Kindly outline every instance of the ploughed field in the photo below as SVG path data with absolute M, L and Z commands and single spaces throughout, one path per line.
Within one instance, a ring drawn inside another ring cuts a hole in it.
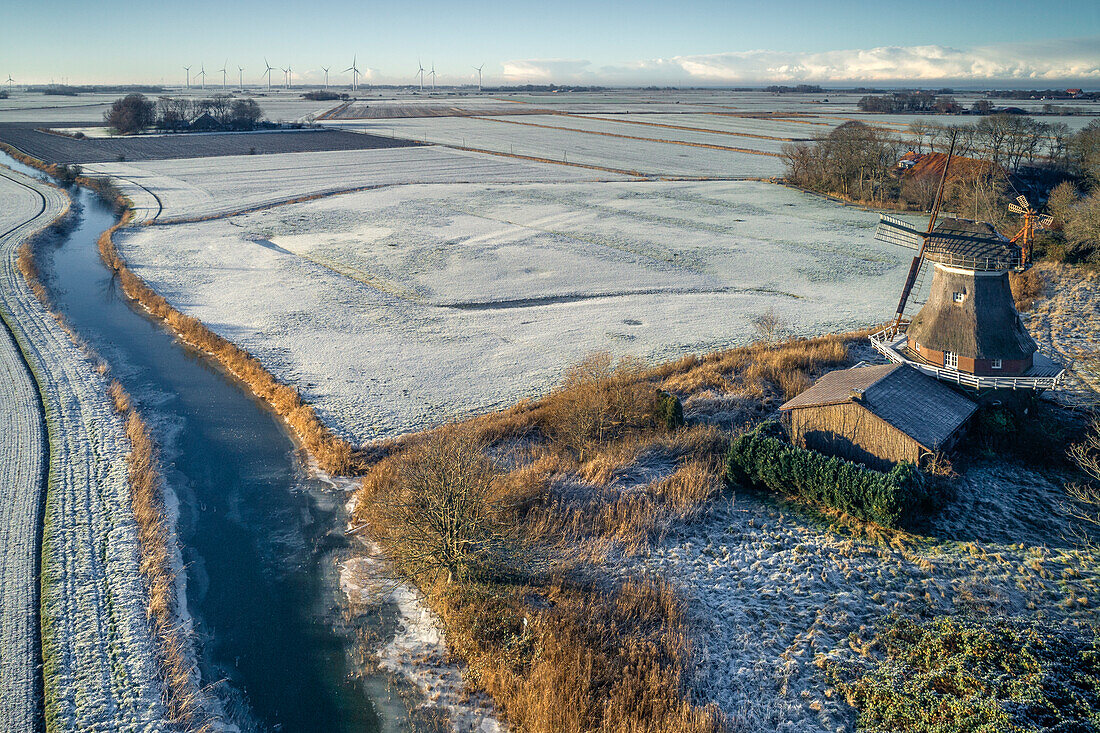
M 81 140 L 41 131 L 35 123 L 0 123 L 0 140 L 30 156 L 49 163 L 96 163 L 125 160 L 155 160 L 177 158 L 215 157 L 235 155 L 286 153 L 309 151 L 352 150 L 405 147 L 416 144 L 405 140 L 369 135 L 356 135 L 334 130 L 278 130 L 247 133 L 210 133 L 150 135 L 109 138 L 91 137 Z

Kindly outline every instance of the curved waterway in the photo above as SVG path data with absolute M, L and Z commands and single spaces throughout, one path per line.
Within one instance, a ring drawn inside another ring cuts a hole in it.
M 196 628 L 203 681 L 222 701 L 229 721 L 244 730 L 295 732 L 387 731 L 407 727 L 405 707 L 383 678 L 357 676 L 349 658 L 354 632 L 344 623 L 338 598 L 336 562 L 349 553 L 341 530 L 344 494 L 307 475 L 301 456 L 279 419 L 233 379 L 134 307 L 100 259 L 96 244 L 100 234 L 115 223 L 114 213 L 91 192 L 75 188 L 70 191 L 79 212 L 72 228 L 54 244 L 45 247 L 40 261 L 54 305 L 102 358 L 133 398 L 161 444 L 166 479 L 179 504 L 178 532 L 187 574 L 187 607 Z M 42 175 L 3 155 L 0 162 L 20 171 Z

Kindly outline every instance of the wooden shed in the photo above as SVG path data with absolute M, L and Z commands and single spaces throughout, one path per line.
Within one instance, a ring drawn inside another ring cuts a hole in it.
M 949 452 L 962 434 L 965 424 L 978 408 L 974 402 L 942 383 L 903 364 L 878 365 L 829 372 L 808 389 L 779 408 L 789 416 L 791 441 L 796 445 L 859 462 L 877 469 L 887 469 L 899 462 L 919 463 L 924 456 L 938 452 Z

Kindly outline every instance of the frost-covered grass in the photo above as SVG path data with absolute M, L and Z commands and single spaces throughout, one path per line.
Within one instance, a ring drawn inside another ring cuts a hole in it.
M 407 148 L 222 157 L 87 165 L 87 172 L 112 175 L 127 197 L 134 201 L 134 223 L 157 222 L 208 217 L 300 198 L 364 187 L 377 187 L 411 183 L 516 182 L 602 180 L 621 178 L 615 174 L 455 151 L 437 147 L 405 147 Z
M 564 366 L 600 349 L 658 359 L 742 343 L 757 338 L 750 317 L 772 307 L 801 335 L 855 328 L 878 322 L 891 308 L 904 257 L 870 238 L 878 216 L 777 186 L 746 182 L 702 183 L 641 183 L 413 186 L 356 193 L 277 208 L 224 220 L 125 230 L 115 240 L 132 269 L 177 308 L 258 357 L 271 373 L 295 386 L 339 435 L 357 442 L 397 435 L 453 416 L 492 409 L 541 392 L 557 381 Z
M 431 118 L 363 121 L 331 121 L 325 125 L 383 135 L 392 134 L 412 140 L 598 166 L 656 176 L 710 177 L 719 178 L 756 178 L 782 175 L 782 161 L 777 158 L 746 153 L 627 139 L 498 122 L 491 118 L 465 117 L 435 117 Z M 516 116 L 516 122 L 531 122 L 542 119 L 536 116 Z M 637 135 L 659 139 L 662 135 Z M 550 124 L 568 124 L 550 119 Z
M 146 616 L 147 598 L 140 572 L 140 549 L 131 507 L 125 456 L 129 448 L 121 418 L 115 412 L 107 394 L 108 382 L 26 285 L 16 265 L 18 243 L 66 211 L 68 199 L 61 190 L 7 171 L 0 173 L 0 199 L 30 213 L 25 224 L 1 239 L 0 301 L 16 339 L 34 373 L 46 412 L 49 440 L 49 478 L 42 549 L 41 609 L 46 718 L 51 730 L 157 729 L 165 718 L 154 645 Z M 36 215 L 41 198 L 28 209 L 21 203 L 28 186 L 45 197 L 45 207 Z M 22 567 L 22 578 L 29 572 L 34 583 L 34 567 Z M 29 704 L 14 698 L 13 711 Z M 18 566 L 12 566 L 12 581 L 17 577 Z

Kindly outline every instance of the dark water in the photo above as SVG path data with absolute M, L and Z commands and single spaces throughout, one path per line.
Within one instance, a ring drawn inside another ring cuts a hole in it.
M 179 538 L 187 568 L 188 606 L 198 633 L 204 685 L 211 685 L 241 728 L 278 731 L 377 731 L 399 726 L 404 713 L 380 679 L 355 679 L 347 655 L 349 633 L 336 610 L 335 562 L 346 542 L 340 530 L 343 495 L 306 476 L 298 453 L 281 423 L 266 407 L 200 355 L 182 345 L 129 303 L 99 258 L 96 244 L 99 234 L 114 223 L 114 214 L 89 191 L 72 189 L 79 215 L 73 229 L 42 258 L 52 298 L 80 335 L 111 365 L 113 374 L 131 394 L 162 446 L 166 477 L 179 502 Z M 5 156 L 3 163 L 23 169 Z

